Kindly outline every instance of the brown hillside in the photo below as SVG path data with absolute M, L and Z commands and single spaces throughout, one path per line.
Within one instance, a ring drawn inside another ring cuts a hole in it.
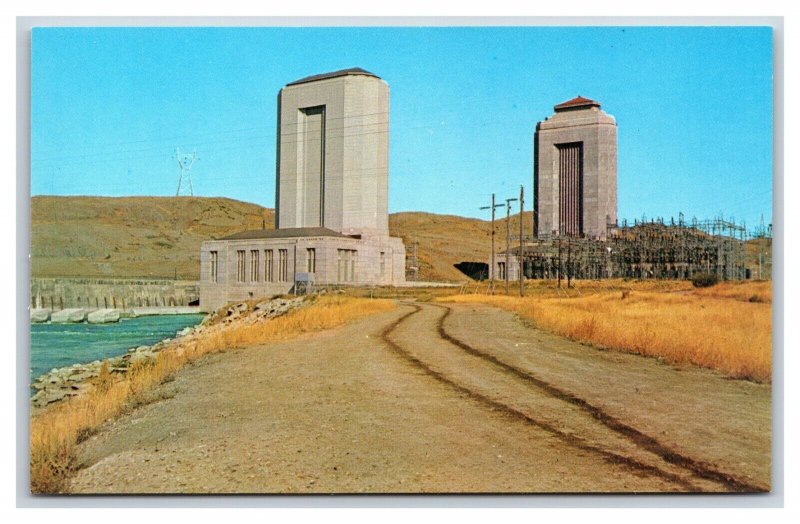
M 188 279 L 199 278 L 199 248 L 203 240 L 220 237 L 245 229 L 272 228 L 274 221 L 274 211 L 257 205 L 224 198 L 180 197 L 74 197 L 38 196 L 32 198 L 31 264 L 33 277 L 77 276 L 136 277 L 143 276 Z M 485 261 L 489 254 L 490 238 L 489 223 L 481 220 L 450 216 L 407 212 L 390 215 L 390 234 L 402 237 L 406 244 L 409 258 L 413 255 L 413 241 L 417 241 L 421 280 L 464 280 L 465 276 L 453 266 L 461 261 Z M 498 249 L 505 240 L 505 221 L 497 221 Z M 516 231 L 518 220 L 512 217 L 512 228 Z
M 453 265 L 463 261 L 487 262 L 490 256 L 491 244 L 491 227 L 489 221 L 449 215 L 440 215 L 418 212 L 405 212 L 390 215 L 390 234 L 403 238 L 409 258 L 413 257 L 414 241 L 418 243 L 417 254 L 421 280 L 442 280 L 463 281 L 466 276 Z M 506 224 L 505 218 L 496 221 L 496 249 L 500 251 L 505 249 L 506 235 Z M 511 236 L 519 238 L 519 215 L 511 217 Z M 525 235 L 530 234 L 531 214 L 525 213 Z
M 263 220 L 270 226 L 273 222 L 273 211 L 257 205 L 224 198 L 168 197 L 64 197 L 41 196 L 32 198 L 31 237 L 32 277 L 72 276 L 139 277 L 143 276 L 194 279 L 199 277 L 199 249 L 201 241 L 246 229 L 260 228 Z

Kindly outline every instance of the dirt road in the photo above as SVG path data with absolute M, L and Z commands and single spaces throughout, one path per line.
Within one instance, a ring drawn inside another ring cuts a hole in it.
M 596 350 L 529 328 L 509 313 L 487 307 L 405 303 L 390 313 L 374 316 L 336 330 L 275 345 L 252 347 L 203 359 L 154 392 L 155 401 L 115 421 L 80 445 L 82 468 L 70 483 L 74 493 L 335 493 L 764 491 L 770 487 L 770 386 L 723 378 L 704 369 L 674 369 L 653 359 Z

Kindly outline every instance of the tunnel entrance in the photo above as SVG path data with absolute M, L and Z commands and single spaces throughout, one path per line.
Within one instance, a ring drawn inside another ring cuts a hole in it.
M 465 261 L 454 264 L 454 267 L 473 280 L 483 280 L 488 278 L 489 272 L 489 264 L 482 262 L 473 262 Z

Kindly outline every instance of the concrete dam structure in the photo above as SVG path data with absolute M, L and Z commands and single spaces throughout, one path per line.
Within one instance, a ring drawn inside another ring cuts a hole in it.
M 84 309 L 88 311 L 107 309 L 113 309 L 131 313 L 134 309 L 160 308 L 177 308 L 197 305 L 199 298 L 199 287 L 197 281 L 189 281 L 161 279 L 127 278 L 87 278 L 71 277 L 69 278 L 31 278 L 31 286 L 30 305 L 32 309 L 48 309 L 54 312 L 69 309 Z

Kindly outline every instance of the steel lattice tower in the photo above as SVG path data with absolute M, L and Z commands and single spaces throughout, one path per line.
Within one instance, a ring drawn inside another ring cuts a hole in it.
M 176 151 L 176 158 L 180 171 L 178 184 L 176 194 L 176 196 L 181 196 L 182 191 L 184 195 L 193 196 L 193 192 L 191 176 L 191 168 L 198 158 L 195 150 L 191 154 L 185 153 L 181 153 L 179 147 Z

